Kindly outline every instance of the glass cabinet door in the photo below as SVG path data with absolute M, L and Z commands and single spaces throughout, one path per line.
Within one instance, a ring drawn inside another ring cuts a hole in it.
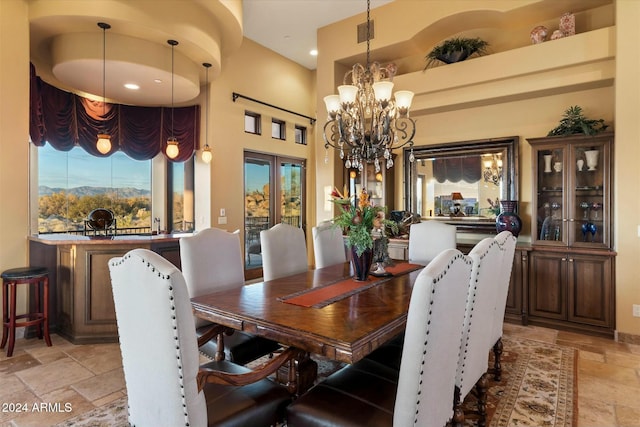
M 598 248 L 609 248 L 611 244 L 611 192 L 610 188 L 611 176 L 611 156 L 613 140 L 612 133 L 593 136 L 575 135 L 564 137 L 533 138 L 528 140 L 532 146 L 534 174 L 534 206 L 535 228 L 532 228 L 532 243 L 553 246 L 567 245 L 573 247 Z
M 566 183 L 566 169 L 568 155 L 566 148 L 562 146 L 558 147 L 550 146 L 541 148 L 536 152 L 537 160 L 537 201 L 536 205 L 537 211 L 536 219 L 537 227 L 536 235 L 531 237 L 535 240 L 546 242 L 552 245 L 557 244 L 567 245 L 568 239 L 568 232 L 566 228 L 567 220 L 565 201 Z
M 572 145 L 573 171 L 572 178 L 574 185 L 574 189 L 572 201 L 573 207 L 571 220 L 573 233 L 572 238 L 572 244 L 579 246 L 583 245 L 590 246 L 606 245 L 606 239 L 607 227 L 605 227 L 605 219 L 610 214 L 606 211 L 609 205 L 605 198 L 605 176 L 606 170 L 605 163 L 608 153 L 604 142 Z

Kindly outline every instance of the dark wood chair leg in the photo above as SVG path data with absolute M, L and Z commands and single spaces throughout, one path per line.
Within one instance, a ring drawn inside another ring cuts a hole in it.
M 478 427 L 486 427 L 486 411 L 487 397 L 488 383 L 487 374 L 483 374 L 476 384 L 477 396 L 477 402 L 479 418 L 478 421 Z
M 7 352 L 7 358 L 12 356 L 15 343 L 16 319 L 16 295 L 17 291 L 15 281 L 8 284 L 9 288 L 10 306 L 9 327 L 9 334 Z
M 494 380 L 498 382 L 501 381 L 502 368 L 501 363 L 501 358 L 503 351 L 503 347 L 502 338 L 500 337 L 496 342 L 493 347 L 494 357 Z

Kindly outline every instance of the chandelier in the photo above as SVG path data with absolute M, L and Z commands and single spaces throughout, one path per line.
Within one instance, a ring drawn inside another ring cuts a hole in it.
M 392 63 L 385 66 L 370 61 L 370 0 L 367 0 L 367 36 L 366 65 L 356 64 L 346 74 L 342 85 L 338 87 L 339 95 L 329 95 L 324 98 L 329 118 L 323 129 L 326 153 L 325 164 L 329 159 L 328 154 L 330 146 L 338 151 L 346 169 L 353 168 L 362 171 L 365 163 L 374 163 L 376 173 L 381 171 L 381 159 L 385 160 L 387 170 L 393 166 L 392 150 L 407 146 L 413 147 L 413 138 L 415 134 L 415 121 L 408 116 L 414 93 L 410 91 L 397 91 L 392 100 L 393 78 L 397 70 L 396 65 Z M 415 159 L 412 148 L 409 159 L 412 163 Z

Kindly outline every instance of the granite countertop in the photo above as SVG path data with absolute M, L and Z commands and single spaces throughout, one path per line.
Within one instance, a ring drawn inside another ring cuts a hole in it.
M 51 245 L 76 244 L 115 244 L 138 243 L 154 243 L 175 241 L 182 237 L 191 236 L 195 233 L 177 233 L 175 234 L 139 235 L 103 236 L 91 236 L 68 234 L 44 234 L 28 236 L 29 240 Z

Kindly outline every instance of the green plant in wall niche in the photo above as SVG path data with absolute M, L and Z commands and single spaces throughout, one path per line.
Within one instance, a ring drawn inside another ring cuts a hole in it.
M 589 119 L 584 116 L 582 108 L 576 105 L 577 106 L 570 106 L 564 113 L 559 125 L 550 131 L 547 136 L 555 136 L 577 134 L 594 135 L 607 129 L 608 125 L 605 125 L 603 119 Z
M 439 62 L 447 64 L 463 61 L 474 55 L 479 56 L 487 54 L 487 50 L 489 43 L 478 37 L 474 38 L 455 37 L 444 41 L 435 47 L 425 56 L 426 64 L 424 70 Z

